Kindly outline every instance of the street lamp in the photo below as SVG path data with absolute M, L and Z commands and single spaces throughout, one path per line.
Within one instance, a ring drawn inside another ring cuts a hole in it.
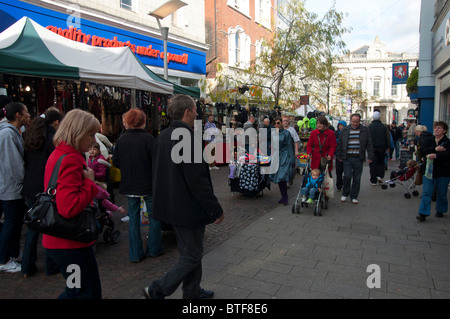
M 148 15 L 155 17 L 157 21 L 160 30 L 164 45 L 164 79 L 168 81 L 168 69 L 167 48 L 167 44 L 169 29 L 168 27 L 162 27 L 159 19 L 163 19 L 177 10 L 187 4 L 182 1 L 178 0 L 170 0 L 165 3 L 159 7 L 155 10 L 148 13 Z

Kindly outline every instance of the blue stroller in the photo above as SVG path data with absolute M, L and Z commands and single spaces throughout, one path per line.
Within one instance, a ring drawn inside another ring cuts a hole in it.
M 322 216 L 322 208 L 328 209 L 328 199 L 325 195 L 324 190 L 322 187 L 323 177 L 322 175 L 319 182 L 320 184 L 320 191 L 317 191 L 314 198 L 314 216 Z M 310 205 L 302 199 L 301 189 L 300 189 L 297 196 L 296 200 L 292 207 L 292 214 L 300 214 L 302 209 L 302 208 L 306 208 Z M 305 174 L 303 178 L 301 188 L 304 188 L 306 185 L 311 173 L 310 161 L 308 158 L 305 169 Z M 328 170 L 328 162 L 324 170 L 326 173 Z

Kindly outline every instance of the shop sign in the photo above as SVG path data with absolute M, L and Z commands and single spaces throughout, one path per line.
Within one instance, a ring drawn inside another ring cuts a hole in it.
M 433 45 L 432 50 L 433 54 L 433 58 L 432 62 L 433 66 L 433 73 L 437 73 L 450 59 L 450 10 L 436 31 L 433 36 L 433 42 L 432 40 Z
M 35 21 L 39 24 L 54 32 L 72 40 L 95 46 L 111 47 L 128 46 L 136 55 L 143 64 L 162 68 L 164 64 L 163 41 L 159 39 L 150 37 L 137 33 L 105 24 L 100 23 L 84 18 L 83 15 L 68 9 L 67 13 L 63 13 L 38 6 L 23 1 L 15 0 L 0 0 L 0 32 L 1 32 L 25 16 Z M 206 74 L 206 53 L 202 51 L 174 43 L 168 42 L 168 64 L 170 69 L 200 74 Z
M 392 73 L 393 71 L 392 78 L 392 85 L 402 84 L 406 84 L 408 78 L 409 68 L 408 62 L 404 62 L 406 63 L 394 63 L 392 66 Z
M 50 25 L 45 28 L 68 39 L 90 45 L 102 47 L 122 47 L 127 46 L 136 54 L 151 57 L 164 59 L 164 52 L 152 48 L 152 45 L 147 46 L 142 46 L 134 44 L 129 41 L 119 41 L 116 35 L 111 39 L 94 35 L 82 33 L 82 30 L 71 26 L 65 29 Z M 175 54 L 168 52 L 167 54 L 168 58 L 168 62 L 175 62 L 183 64 L 188 64 L 188 54 L 185 53 L 181 54 Z

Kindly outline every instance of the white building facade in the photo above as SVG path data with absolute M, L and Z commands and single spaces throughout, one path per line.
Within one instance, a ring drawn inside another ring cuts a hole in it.
M 342 58 L 341 62 L 336 64 L 339 72 L 351 86 L 362 92 L 366 97 L 365 103 L 358 103 L 343 96 L 336 97 L 337 101 L 342 104 L 342 108 L 346 110 L 347 116 L 353 113 L 360 113 L 363 119 L 371 120 L 374 110 L 379 110 L 382 114 L 381 120 L 385 123 L 390 124 L 394 119 L 398 122 L 402 122 L 416 109 L 416 105 L 412 104 L 406 90 L 406 84 L 392 85 L 392 68 L 394 63 L 408 62 L 409 68 L 409 73 L 416 67 L 419 56 L 418 54 L 396 53 L 389 52 L 385 44 L 380 41 L 378 36 L 372 44 L 363 46 Z M 335 96 L 338 90 L 335 87 Z

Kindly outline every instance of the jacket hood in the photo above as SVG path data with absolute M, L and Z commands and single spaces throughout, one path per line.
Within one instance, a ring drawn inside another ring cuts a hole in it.
M 347 125 L 346 121 L 342 120 L 341 119 L 338 123 L 338 125 L 341 124 L 345 127 L 346 125 L 347 127 Z

